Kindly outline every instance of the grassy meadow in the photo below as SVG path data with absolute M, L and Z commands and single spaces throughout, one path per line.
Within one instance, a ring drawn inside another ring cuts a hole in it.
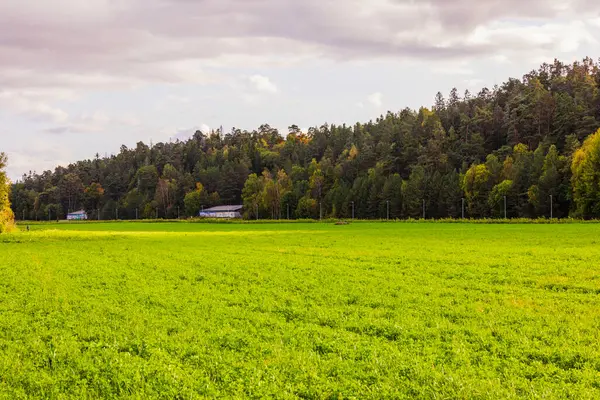
M 0 236 L 0 398 L 96 399 L 101 398 L 233 398 L 480 399 L 515 398 L 600 399 L 600 224 L 507 225 L 422 223 L 353 223 L 342 227 L 329 223 L 253 224 L 121 223 L 33 224 L 30 231 Z

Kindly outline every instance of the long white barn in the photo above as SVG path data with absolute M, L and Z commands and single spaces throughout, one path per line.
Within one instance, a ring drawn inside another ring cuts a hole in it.
M 81 211 L 78 211 L 67 214 L 67 220 L 86 220 L 88 219 L 88 215 L 87 214 L 84 210 L 79 210 Z
M 213 218 L 220 218 L 227 219 L 242 218 L 242 213 L 243 205 L 234 205 L 232 206 L 220 206 L 214 207 L 201 211 L 199 215 L 200 217 Z

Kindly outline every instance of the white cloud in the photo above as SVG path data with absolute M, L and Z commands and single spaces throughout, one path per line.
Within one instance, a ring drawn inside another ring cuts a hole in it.
M 157 100 L 154 107 L 156 112 L 162 112 L 174 109 L 189 109 L 193 102 L 192 98 L 187 96 L 183 96 L 175 94 L 170 94 Z
M 133 115 L 127 114 L 112 116 L 100 111 L 89 113 L 71 114 L 61 108 L 52 106 L 48 103 L 54 99 L 71 101 L 76 98 L 69 91 L 47 90 L 42 89 L 33 91 L 29 90 L 13 91 L 0 91 L 0 105 L 4 109 L 16 114 L 33 123 L 40 123 L 50 127 L 43 129 L 44 132 L 53 134 L 101 132 L 110 127 L 132 127 L 140 125 L 140 121 Z
M 472 88 L 481 86 L 484 82 L 484 80 L 475 78 L 473 79 L 468 79 L 463 81 L 466 83 L 467 87 L 468 86 Z
M 54 107 L 43 101 L 37 96 L 33 96 L 29 94 L 5 91 L 0 93 L 0 104 L 3 108 L 11 111 L 17 114 L 24 116 L 29 119 L 36 122 L 42 122 L 61 123 L 67 121 L 69 117 L 68 113 L 60 108 Z
M 122 127 L 136 127 L 141 125 L 141 121 L 134 116 L 130 115 L 110 116 L 105 113 L 100 111 L 89 114 L 82 114 L 64 121 L 64 123 L 44 130 L 44 132 L 53 134 L 76 133 L 86 133 L 103 132 L 107 130 Z
M 166 96 L 166 102 L 176 103 L 181 104 L 187 104 L 191 103 L 191 99 L 188 97 L 171 94 Z
M 228 81 L 228 86 L 237 94 L 238 98 L 248 105 L 253 106 L 257 106 L 261 104 L 271 95 L 277 94 L 279 91 L 278 87 L 267 77 L 263 75 L 256 74 L 249 76 L 243 75 Z
M 205 134 L 207 134 L 211 132 L 211 128 L 207 125 L 205 124 L 201 124 L 200 127 L 200 131 Z
M 514 53 L 520 52 L 524 44 L 530 49 L 524 56 L 534 56 L 540 53 L 564 53 L 575 52 L 583 45 L 597 42 L 593 34 L 589 31 L 589 27 L 580 20 L 574 21 L 557 21 L 541 24 L 525 24 L 516 22 L 496 21 L 484 26 L 477 27 L 466 39 L 467 45 L 484 45 L 489 46 L 493 45 L 507 52 Z
M 268 77 L 261 75 L 254 75 L 249 77 L 249 80 L 255 89 L 260 92 L 273 94 L 278 92 L 278 89 L 276 85 L 270 81 Z
M 200 131 L 206 135 L 208 135 L 211 131 L 210 127 L 206 124 L 201 124 L 201 125 L 183 129 L 177 128 L 164 128 L 160 130 L 160 136 L 166 140 L 179 140 L 183 141 L 188 139 L 193 136 L 196 131 Z
M 383 105 L 383 97 L 382 93 L 378 92 L 374 92 L 376 93 L 373 93 L 367 97 L 367 101 L 373 106 L 379 108 Z
M 451 75 L 470 75 L 474 73 L 472 67 L 469 67 L 465 61 L 461 63 L 445 63 L 441 65 L 435 65 L 431 67 L 431 71 L 436 74 Z
M 506 63 L 510 63 L 510 60 L 508 56 L 504 54 L 497 54 L 490 57 L 491 60 L 497 63 L 502 63 L 502 64 Z
M 26 146 L 21 147 L 9 152 L 9 160 L 7 172 L 13 181 L 19 180 L 24 172 L 34 171 L 41 172 L 45 170 L 53 170 L 57 165 L 61 165 L 65 166 L 69 164 L 68 160 L 72 159 L 71 149 L 67 146 L 63 146 L 51 139 L 47 139 L 39 138 L 39 139 L 28 142 Z
M 251 106 L 255 106 L 259 105 L 260 101 L 259 102 L 260 99 L 258 95 L 247 93 L 241 93 L 240 95 L 240 99 L 246 104 Z

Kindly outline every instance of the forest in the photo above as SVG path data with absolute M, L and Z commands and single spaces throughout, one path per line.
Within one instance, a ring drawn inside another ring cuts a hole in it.
M 234 128 L 230 131 L 197 132 L 188 140 L 153 144 L 137 143 L 135 148 L 121 147 L 118 154 L 81 161 L 39 173 L 29 172 L 11 186 L 10 200 L 17 219 L 43 220 L 64 218 L 67 212 L 86 209 L 91 219 L 171 218 L 196 216 L 201 209 L 217 205 L 245 204 L 245 218 L 350 218 L 373 219 L 437 218 L 462 217 L 463 209 L 467 218 L 504 218 L 518 218 L 561 217 L 600 218 L 600 130 L 600 66 L 593 59 L 586 58 L 571 64 L 554 61 L 517 79 L 511 78 L 502 84 L 475 94 L 454 89 L 446 96 L 438 92 L 432 106 L 386 113 L 373 121 L 351 125 L 322 124 L 303 131 L 293 124 L 285 134 L 267 124 L 251 131 Z

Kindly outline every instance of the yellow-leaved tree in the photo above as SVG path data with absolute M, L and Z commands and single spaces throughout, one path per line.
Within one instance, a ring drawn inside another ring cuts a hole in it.
M 591 135 L 586 139 L 581 147 L 574 154 L 571 168 L 572 170 L 572 182 L 573 198 L 576 207 L 573 216 L 587 219 L 596 218 L 600 218 L 600 129 L 597 132 Z
M 9 197 L 10 183 L 5 171 L 7 163 L 7 157 L 4 153 L 0 153 L 0 233 L 9 232 L 15 228 L 14 219 L 14 215 L 10 205 Z

